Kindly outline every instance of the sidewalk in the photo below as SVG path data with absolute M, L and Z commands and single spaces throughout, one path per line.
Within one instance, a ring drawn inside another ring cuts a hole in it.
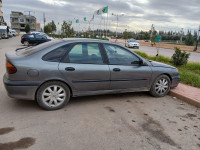
M 198 88 L 197 88 L 187 85 L 180 83 L 179 83 L 178 87 L 177 87 L 173 89 L 169 92 L 169 95 L 172 96 L 176 97 L 188 103 L 197 106 L 195 107 L 200 107 L 200 89 Z

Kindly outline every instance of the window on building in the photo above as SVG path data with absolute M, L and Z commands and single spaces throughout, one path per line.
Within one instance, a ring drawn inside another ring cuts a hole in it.
M 21 24 L 21 27 L 25 27 L 25 24 Z
M 19 19 L 20 22 L 25 22 L 24 19 L 20 18 L 22 19 Z

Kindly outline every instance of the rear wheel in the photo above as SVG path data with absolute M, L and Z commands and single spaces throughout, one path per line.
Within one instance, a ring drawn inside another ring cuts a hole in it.
M 37 100 L 38 103 L 41 108 L 48 110 L 56 110 L 61 108 L 65 106 L 68 102 L 70 98 L 70 91 L 68 87 L 68 86 L 61 82 L 57 81 L 49 81 L 51 82 L 44 83 L 39 89 L 36 96 Z
M 162 97 L 168 94 L 169 90 L 170 90 L 171 82 L 168 76 L 164 75 L 162 75 L 158 77 L 154 82 L 151 87 L 150 92 L 151 95 L 157 97 Z
M 24 45 L 27 46 L 29 46 L 29 42 L 28 41 L 24 41 Z

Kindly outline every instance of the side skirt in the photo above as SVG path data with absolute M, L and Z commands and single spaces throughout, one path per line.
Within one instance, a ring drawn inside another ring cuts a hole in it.
M 134 92 L 140 92 L 147 91 L 151 90 L 149 89 L 145 87 L 146 88 L 137 88 L 125 89 L 109 90 L 93 91 L 73 91 L 73 95 L 72 97 L 86 96 L 95 95 L 111 94 L 125 93 Z

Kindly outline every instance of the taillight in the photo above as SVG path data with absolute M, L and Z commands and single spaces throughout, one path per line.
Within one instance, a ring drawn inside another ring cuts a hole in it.
M 13 74 L 17 72 L 17 70 L 14 65 L 13 66 L 10 62 L 6 62 L 6 65 L 7 71 L 9 74 Z
M 22 41 L 24 37 L 21 37 L 21 39 Z

